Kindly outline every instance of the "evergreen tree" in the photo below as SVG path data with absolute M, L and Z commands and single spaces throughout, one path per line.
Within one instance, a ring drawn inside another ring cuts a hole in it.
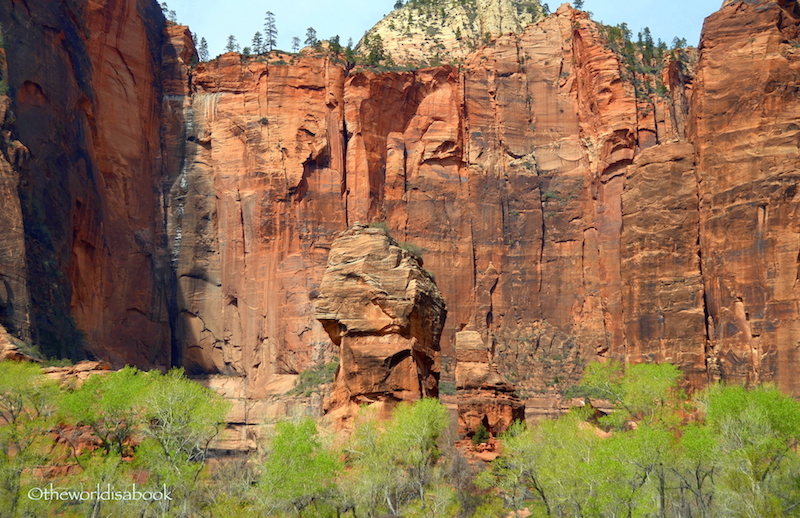
M 573 5 L 575 9 L 583 9 L 584 4 L 584 0 L 573 0 Z
M 292 39 L 292 50 L 295 54 L 299 51 L 301 42 L 299 37 L 295 36 Z
M 261 32 L 257 31 L 254 36 L 252 40 L 250 48 L 253 53 L 257 55 L 263 53 L 265 49 L 264 48 L 264 43 Z
M 234 35 L 229 35 L 225 48 L 225 52 L 240 52 L 240 47 Z
M 400 9 L 403 5 L 403 1 L 401 0 L 397 0 L 394 5 L 394 9 Z
M 170 10 L 168 6 L 167 2 L 163 2 L 160 4 L 160 8 L 166 19 L 173 24 L 177 24 L 177 14 L 175 10 Z
M 316 46 L 319 42 L 316 31 L 313 27 L 308 27 L 306 34 L 305 45 Z
M 373 36 L 365 35 L 364 44 L 367 51 L 366 62 L 370 65 L 379 65 L 382 61 L 387 60 L 382 38 L 379 34 L 374 34 Z
M 339 35 L 336 35 L 329 39 L 329 47 L 332 52 L 337 55 L 341 53 L 343 49 L 342 48 Z
M 205 37 L 201 38 L 197 49 L 198 53 L 198 57 L 201 62 L 207 62 L 209 59 L 208 45 Z
M 275 15 L 271 11 L 267 11 L 265 21 L 264 45 L 267 51 L 272 51 L 276 47 L 278 32 L 276 26 Z

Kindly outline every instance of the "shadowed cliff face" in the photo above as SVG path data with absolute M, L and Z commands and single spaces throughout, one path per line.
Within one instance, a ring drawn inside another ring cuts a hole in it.
M 424 267 L 433 273 L 449 309 L 441 344 L 443 377 L 454 375 L 456 332 L 475 332 L 522 395 L 556 396 L 579 377 L 586 361 L 610 357 L 632 361 L 671 361 L 682 367 L 692 387 L 716 378 L 775 382 L 796 394 L 794 352 L 799 337 L 796 285 L 800 239 L 794 222 L 797 151 L 798 9 L 794 1 L 730 3 L 707 20 L 695 76 L 683 61 L 670 61 L 659 77 L 665 88 L 645 96 L 635 92 L 649 78 L 629 69 L 586 15 L 567 6 L 517 35 L 504 35 L 470 53 L 461 67 L 444 66 L 407 72 L 350 72 L 327 57 L 278 55 L 244 61 L 235 53 L 190 69 L 195 49 L 185 28 L 171 26 L 162 34 L 157 7 L 143 0 L 88 7 L 81 2 L 0 7 L 3 22 L 15 18 L 8 32 L 14 139 L 31 151 L 27 162 L 0 168 L 3 193 L 19 188 L 26 262 L 0 255 L 3 278 L 15 275 L 30 322 L 18 315 L 12 334 L 27 326 L 47 345 L 47 332 L 81 330 L 91 352 L 118 362 L 185 365 L 190 371 L 246 376 L 246 397 L 263 398 L 271 381 L 330 359 L 338 350 L 314 315 L 332 240 L 355 222 L 384 221 L 395 238 L 423 248 Z M 1 325 L 11 326 L 10 311 L 0 308 Z M 0 216 L 11 221 L 16 214 L 10 205 Z
M 29 319 L 15 333 L 39 343 L 45 355 L 79 357 L 88 354 L 110 359 L 117 363 L 134 363 L 146 366 L 169 363 L 169 328 L 167 324 L 164 271 L 159 261 L 163 223 L 159 201 L 161 100 L 157 57 L 161 48 L 163 17 L 155 3 L 147 1 L 53 2 L 38 0 L 1 3 L 0 18 L 5 33 L 9 90 L 15 122 L 7 128 L 30 152 L 29 158 L 16 164 L 19 200 L 25 232 L 24 243 L 17 248 L 25 257 L 25 272 L 29 303 L 23 301 L 26 295 L 15 289 L 15 304 L 28 308 Z M 2 275 L 9 273 L 4 263 Z

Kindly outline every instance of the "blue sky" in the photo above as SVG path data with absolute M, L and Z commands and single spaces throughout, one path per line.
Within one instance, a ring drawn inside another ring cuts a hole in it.
M 356 43 L 364 32 L 391 10 L 395 0 L 228 0 L 166 0 L 170 9 L 176 11 L 178 22 L 187 25 L 199 36 L 207 39 L 211 57 L 222 53 L 228 35 L 234 34 L 242 47 L 249 45 L 255 32 L 263 30 L 265 13 L 270 10 L 275 14 L 278 31 L 278 49 L 291 50 L 291 37 L 296 36 L 304 40 L 307 27 L 314 27 L 320 40 L 338 34 L 344 45 L 350 37 Z M 627 22 L 634 35 L 645 26 L 649 26 L 654 38 L 660 38 L 670 44 L 674 36 L 684 37 L 690 45 L 697 45 L 704 18 L 718 9 L 723 0 L 585 0 L 584 9 L 593 13 L 596 20 L 609 24 Z M 550 0 L 549 5 L 553 11 L 561 4 Z

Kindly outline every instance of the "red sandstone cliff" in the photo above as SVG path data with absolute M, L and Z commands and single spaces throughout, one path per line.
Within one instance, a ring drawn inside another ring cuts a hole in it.
M 0 7 L 0 21 L 28 19 L 9 28 L 9 78 L 15 122 L 13 138 L 31 152 L 27 162 L 0 168 L 0 187 L 12 200 L 0 218 L 24 223 L 26 232 L 7 233 L 26 254 L 24 264 L 0 247 L 0 275 L 18 279 L 20 311 L 8 311 L 8 296 L 0 292 L 2 322 L 20 337 L 24 329 L 43 343 L 58 329 L 82 330 L 91 353 L 121 363 L 185 365 L 191 372 L 243 377 L 242 398 L 263 399 L 281 377 L 330 360 L 338 350 L 314 315 L 332 241 L 355 222 L 384 221 L 396 239 L 424 248 L 424 267 L 433 274 L 449 310 L 441 342 L 443 377 L 455 374 L 455 336 L 458 331 L 478 332 L 498 367 L 524 395 L 554 396 L 577 379 L 585 362 L 608 356 L 633 361 L 671 361 L 681 366 L 694 387 L 716 378 L 756 381 L 772 380 L 796 394 L 795 347 L 800 342 L 796 286 L 800 238 L 794 220 L 797 152 L 798 8 L 794 1 L 732 2 L 708 19 L 693 76 L 690 53 L 667 63 L 658 79 L 629 69 L 594 22 L 567 6 L 519 34 L 501 36 L 469 54 L 464 64 L 404 72 L 349 71 L 325 55 L 277 55 L 246 60 L 233 53 L 190 69 L 195 49 L 185 28 L 174 26 L 163 32 L 155 4 L 132 0 L 107 5 L 87 4 L 64 18 L 68 6 L 32 2 L 29 12 L 16 3 Z M 665 88 L 644 95 L 635 87 L 660 81 Z
M 23 276 L 26 288 L 10 295 L 28 317 L 17 317 L 12 333 L 38 343 L 45 355 L 78 357 L 88 354 L 112 360 L 115 364 L 132 363 L 145 366 L 169 363 L 170 337 L 166 307 L 166 270 L 161 265 L 163 220 L 159 199 L 161 108 L 160 76 L 156 57 L 161 50 L 163 18 L 157 5 L 149 1 L 54 2 L 35 0 L 0 3 L 0 19 L 5 32 L 8 86 L 15 123 L 3 127 L 29 150 L 28 158 L 13 164 L 19 193 L 2 206 L 8 207 L 18 203 L 24 226 L 24 244 L 16 237 L 13 249 L 25 258 L 12 264 L 3 261 L 1 275 L 9 288 Z

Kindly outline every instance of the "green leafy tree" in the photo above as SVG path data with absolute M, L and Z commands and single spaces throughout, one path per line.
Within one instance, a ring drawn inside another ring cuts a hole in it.
M 21 499 L 23 478 L 24 474 L 32 475 L 33 468 L 41 464 L 46 458 L 47 448 L 53 443 L 46 433 L 55 425 L 55 413 L 58 400 L 57 388 L 54 382 L 45 378 L 38 366 L 27 363 L 8 361 L 1 361 L 0 366 L 0 504 L 5 516 L 32 515 L 30 510 L 25 510 L 31 502 L 26 499 Z
M 142 403 L 141 395 L 146 391 L 151 379 L 144 373 L 132 367 L 126 367 L 121 370 L 105 375 L 95 375 L 88 378 L 81 387 L 63 397 L 61 408 L 65 421 L 89 426 L 99 441 L 106 454 L 112 451 L 121 456 L 129 452 L 129 441 L 136 432 L 142 421 Z
M 306 418 L 296 423 L 287 421 L 279 422 L 276 426 L 276 435 L 272 440 L 260 483 L 265 509 L 268 515 L 278 511 L 295 511 L 299 516 L 303 516 L 303 510 L 310 506 L 314 509 L 313 516 L 318 516 L 326 504 L 334 501 L 335 491 L 335 479 L 342 468 L 341 463 L 323 445 L 319 440 L 316 424 L 312 419 Z
M 348 451 L 353 478 L 346 486 L 351 499 L 371 515 L 384 506 L 392 514 L 399 514 L 403 506 L 415 500 L 423 511 L 433 504 L 427 490 L 438 480 L 437 463 L 441 455 L 437 442 L 449 424 L 447 409 L 438 400 L 425 398 L 410 405 L 401 403 L 394 411 L 391 419 L 384 428 L 373 418 L 366 419 L 354 432 Z
M 617 407 L 616 411 L 602 420 L 603 423 L 619 429 L 625 426 L 626 421 L 633 420 L 651 424 L 655 422 L 664 422 L 668 425 L 674 424 L 677 410 L 684 396 L 678 387 L 678 382 L 682 376 L 680 370 L 672 364 L 646 364 L 624 365 L 614 361 L 610 361 L 603 363 L 594 362 L 587 366 L 581 386 L 573 393 L 593 398 L 607 399 Z
M 718 386 L 708 389 L 706 419 L 717 440 L 716 456 L 719 461 L 715 476 L 717 489 L 714 501 L 714 516 L 771 517 L 797 515 L 800 510 L 800 490 L 796 482 L 800 476 L 800 461 L 795 450 L 800 442 L 800 402 L 782 394 L 774 387 L 760 386 L 749 389 L 739 386 Z
M 265 18 L 264 46 L 267 51 L 272 51 L 277 45 L 277 39 L 278 33 L 276 25 L 275 16 L 271 11 L 267 11 Z
M 224 427 L 226 414 L 230 406 L 220 395 L 185 377 L 181 369 L 174 369 L 163 375 L 156 371 L 149 373 L 151 381 L 143 397 L 144 415 L 147 425 L 143 430 L 144 439 L 137 451 L 137 463 L 151 474 L 151 478 L 155 483 L 165 485 L 174 493 L 172 501 L 161 501 L 154 504 L 157 512 L 164 513 L 168 512 L 177 516 L 189 516 L 196 501 L 195 494 L 198 489 L 198 478 L 203 468 L 212 442 Z

